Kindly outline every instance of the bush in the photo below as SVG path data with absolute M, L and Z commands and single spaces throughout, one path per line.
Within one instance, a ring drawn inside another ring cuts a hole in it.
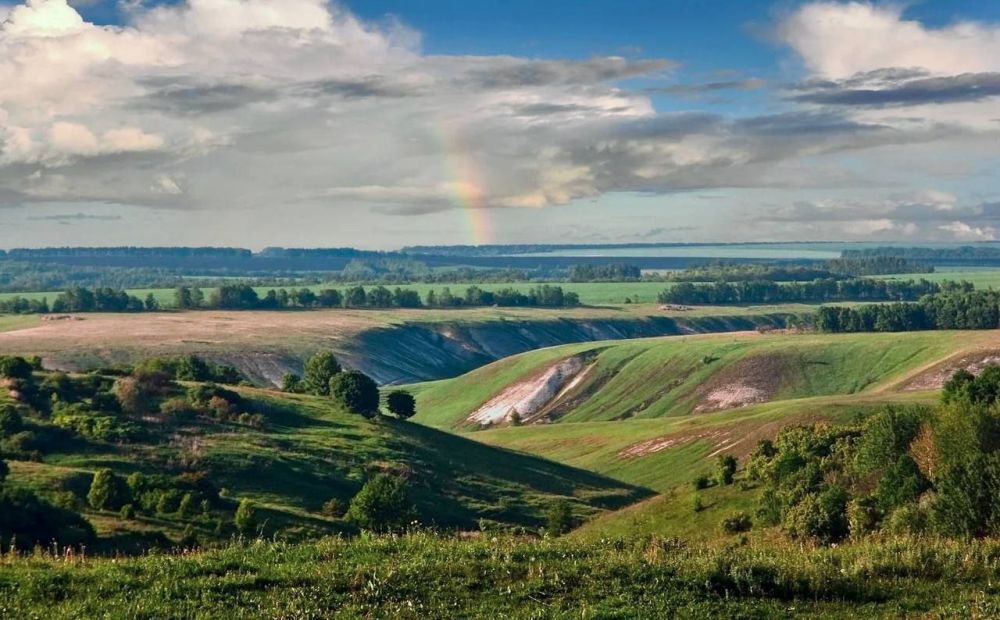
M 695 490 L 701 490 L 705 489 L 709 487 L 711 483 L 710 479 L 707 475 L 701 474 L 703 475 L 699 475 L 693 479 L 692 484 Z
M 99 470 L 94 474 L 87 497 L 90 506 L 98 510 L 117 510 L 128 500 L 128 489 L 111 469 L 105 468 Z
M 331 498 L 322 504 L 321 512 L 324 516 L 332 518 L 341 518 L 347 513 L 347 507 L 343 501 L 338 498 Z
M 573 525 L 573 519 L 569 502 L 562 499 L 551 504 L 546 511 L 545 518 L 546 520 L 545 533 L 549 535 L 559 536 L 571 530 Z
M 408 392 L 404 391 L 393 391 L 387 395 L 387 404 L 389 411 L 401 419 L 408 419 L 414 416 L 416 412 L 416 405 L 414 397 Z
M 405 483 L 402 479 L 384 474 L 379 474 L 367 482 L 351 501 L 346 517 L 361 528 L 377 532 L 401 531 L 416 517 L 416 511 L 409 499 Z
M 375 416 L 378 412 L 380 398 L 377 384 L 369 377 L 360 372 L 354 371 L 338 373 L 331 379 L 330 384 L 329 394 L 349 411 L 370 418 Z
M 847 514 L 849 533 L 852 538 L 859 538 L 875 531 L 879 524 L 880 513 L 877 507 L 877 501 L 874 497 L 868 496 L 869 497 L 856 498 L 849 501 L 847 505 Z
M 23 420 L 20 414 L 14 406 L 8 405 L 0 405 L 0 438 L 4 437 L 8 437 L 23 430 Z
M 75 512 L 57 507 L 43 500 L 31 491 L 19 488 L 0 488 L 0 548 L 4 544 L 11 544 L 22 550 L 29 550 L 38 545 L 47 546 L 54 542 L 63 545 L 78 545 L 91 541 L 94 536 L 93 526 Z
M 749 514 L 744 512 L 740 512 L 723 519 L 721 526 L 723 531 L 728 534 L 739 533 L 749 531 L 752 527 L 752 520 Z
M 292 373 L 285 373 L 282 378 L 281 391 L 288 393 L 301 393 L 306 390 L 302 379 L 299 375 Z
M 33 367 L 28 361 L 21 357 L 13 356 L 0 356 L 0 377 L 30 381 L 32 378 Z
M 737 467 L 737 461 L 734 456 L 726 454 L 727 455 L 720 455 L 718 459 L 718 479 L 720 484 L 724 486 L 732 484 Z
M 252 533 L 256 526 L 256 510 L 252 502 L 246 498 L 240 501 L 234 516 L 234 524 L 237 530 L 242 534 L 247 535 Z
M 331 380 L 343 370 L 333 354 L 329 352 L 323 352 L 312 356 L 305 362 L 304 373 L 302 381 L 305 391 L 315 395 L 330 395 Z

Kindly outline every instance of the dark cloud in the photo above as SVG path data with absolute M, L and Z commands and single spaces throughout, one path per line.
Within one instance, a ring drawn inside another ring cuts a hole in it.
M 277 98 L 277 93 L 273 90 L 237 83 L 194 84 L 184 78 L 153 78 L 144 80 L 140 83 L 152 89 L 143 96 L 133 101 L 133 107 L 145 110 L 152 110 L 182 116 L 195 116 L 228 112 L 256 103 L 271 101 Z
M 748 79 L 732 80 L 690 84 L 677 84 L 660 87 L 645 88 L 643 92 L 650 94 L 659 94 L 696 95 L 714 92 L 731 90 L 746 91 L 758 90 L 766 86 L 764 80 L 753 78 Z
M 837 106 L 881 107 L 955 103 L 976 101 L 1000 95 L 1000 73 L 993 72 L 979 73 L 966 73 L 952 76 L 928 77 L 920 72 L 895 69 L 859 75 L 840 82 L 809 82 L 795 86 L 793 90 L 802 92 L 788 97 L 795 102 Z
M 385 98 L 401 98 L 420 94 L 420 90 L 410 85 L 393 83 L 382 76 L 372 76 L 354 80 L 344 79 L 331 79 L 314 82 L 304 85 L 299 89 L 308 92 L 342 97 L 350 99 Z
M 618 57 L 604 57 L 580 61 L 529 61 L 511 58 L 493 59 L 488 66 L 480 66 L 469 71 L 459 81 L 482 89 L 502 89 L 564 85 L 589 85 L 605 83 L 665 71 L 673 66 L 672 61 L 651 59 L 633 61 Z
M 123 219 L 121 215 L 104 215 L 86 214 L 78 212 L 74 214 L 58 214 L 38 216 L 29 216 L 27 219 L 31 221 L 55 221 L 61 223 L 68 223 L 74 221 L 115 221 Z

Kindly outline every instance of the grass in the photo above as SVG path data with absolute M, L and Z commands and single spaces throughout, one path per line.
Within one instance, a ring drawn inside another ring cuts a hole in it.
M 24 618 L 136 617 L 296 617 L 493 618 L 758 617 L 993 617 L 1000 613 L 1000 596 L 994 584 L 1000 543 L 992 540 L 965 542 L 920 538 L 871 539 L 827 549 L 787 543 L 689 544 L 656 538 L 596 541 L 493 538 L 466 541 L 417 532 L 401 538 L 326 539 L 297 545 L 262 541 L 243 542 L 200 553 L 149 556 L 130 559 L 88 559 L 41 554 L 0 558 L 0 616 Z
M 38 326 L 41 322 L 39 317 L 27 315 L 6 315 L 0 314 L 0 332 L 13 331 Z
M 406 477 L 412 497 L 425 524 L 474 530 L 480 518 L 503 524 L 538 527 L 545 511 L 556 499 L 566 499 L 581 518 L 623 506 L 649 495 L 649 491 L 602 476 L 525 454 L 518 454 L 412 423 L 381 417 L 372 422 L 343 411 L 324 398 L 242 389 L 267 418 L 263 428 L 200 422 L 175 431 L 165 429 L 148 441 L 121 446 L 92 442 L 46 454 L 41 462 L 11 461 L 10 484 L 28 487 L 46 495 L 58 490 L 71 491 L 83 503 L 93 470 L 108 466 L 124 477 L 135 470 L 156 473 L 177 469 L 176 461 L 187 461 L 186 469 L 204 470 L 229 502 L 250 499 L 267 512 L 267 533 L 299 538 L 350 529 L 346 523 L 320 515 L 321 504 L 334 497 L 346 504 L 368 478 L 387 470 Z M 92 512 L 88 514 L 104 535 L 123 530 L 159 529 L 174 536 L 187 524 L 178 519 L 124 521 L 113 515 Z M 203 525 L 195 520 L 189 523 L 197 528 Z
M 638 420 L 691 414 L 714 405 L 713 393 L 750 387 L 771 401 L 864 392 L 895 381 L 907 374 L 970 347 L 985 346 L 996 339 L 995 332 L 913 332 L 897 334 L 861 334 L 841 335 L 819 334 L 723 334 L 591 343 L 548 348 L 508 358 L 453 379 L 411 386 L 418 400 L 418 421 L 443 428 L 464 428 L 466 416 L 513 384 L 534 378 L 557 361 L 590 351 L 593 358 L 592 367 L 577 385 L 549 406 L 559 424 L 608 420 Z

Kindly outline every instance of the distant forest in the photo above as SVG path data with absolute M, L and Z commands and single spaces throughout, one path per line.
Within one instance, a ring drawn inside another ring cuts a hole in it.
M 815 318 L 817 330 L 828 332 L 887 332 L 946 329 L 997 329 L 1000 325 L 1000 291 L 966 291 L 962 290 L 927 296 L 916 303 L 872 304 L 854 308 L 842 307 L 821 307 Z
M 680 283 L 660 293 L 658 299 L 661 303 L 688 304 L 803 303 L 838 301 L 915 301 L 926 295 L 946 291 L 972 292 L 973 286 L 969 283 L 946 282 L 939 284 L 925 280 L 907 281 L 867 279 L 839 280 L 828 279 L 797 283 L 780 283 L 767 281 L 723 282 L 708 284 Z

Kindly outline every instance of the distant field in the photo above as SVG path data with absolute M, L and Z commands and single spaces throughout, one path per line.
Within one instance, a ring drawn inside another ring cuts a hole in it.
M 32 327 L 41 323 L 39 317 L 35 316 L 4 315 L 0 314 L 0 332 L 16 330 Z
M 624 304 L 627 297 L 634 303 L 655 303 L 658 293 L 670 285 L 669 283 L 651 282 L 617 283 L 610 282 L 582 283 L 555 282 L 550 284 L 561 286 L 564 290 L 578 293 L 582 303 L 588 305 L 601 305 Z M 512 288 L 525 292 L 537 284 L 528 282 L 513 283 L 490 284 L 474 283 L 439 284 L 405 284 L 400 287 L 417 290 L 423 298 L 429 290 L 440 291 L 447 286 L 456 295 L 462 295 L 469 286 L 477 286 L 484 290 L 493 291 L 504 288 Z M 128 289 L 129 294 L 145 299 L 148 294 L 152 293 L 162 307 L 166 308 L 174 306 L 174 289 Z M 26 293 L 0 293 L 0 300 L 19 296 L 24 298 L 35 299 L 47 298 L 50 303 L 59 295 L 57 291 Z M 343 289 L 351 285 L 340 283 L 304 287 L 317 291 L 327 288 Z M 280 287 L 257 287 L 256 291 L 262 296 L 270 289 Z M 207 297 L 213 289 L 205 287 L 204 291 Z M 396 286 L 389 285 L 390 290 Z
M 1000 289 L 1000 269 L 971 268 L 967 270 L 940 270 L 930 274 L 898 274 L 874 277 L 882 279 L 904 280 L 923 279 L 934 282 L 951 281 L 969 281 L 978 289 L 985 289 L 989 288 Z

